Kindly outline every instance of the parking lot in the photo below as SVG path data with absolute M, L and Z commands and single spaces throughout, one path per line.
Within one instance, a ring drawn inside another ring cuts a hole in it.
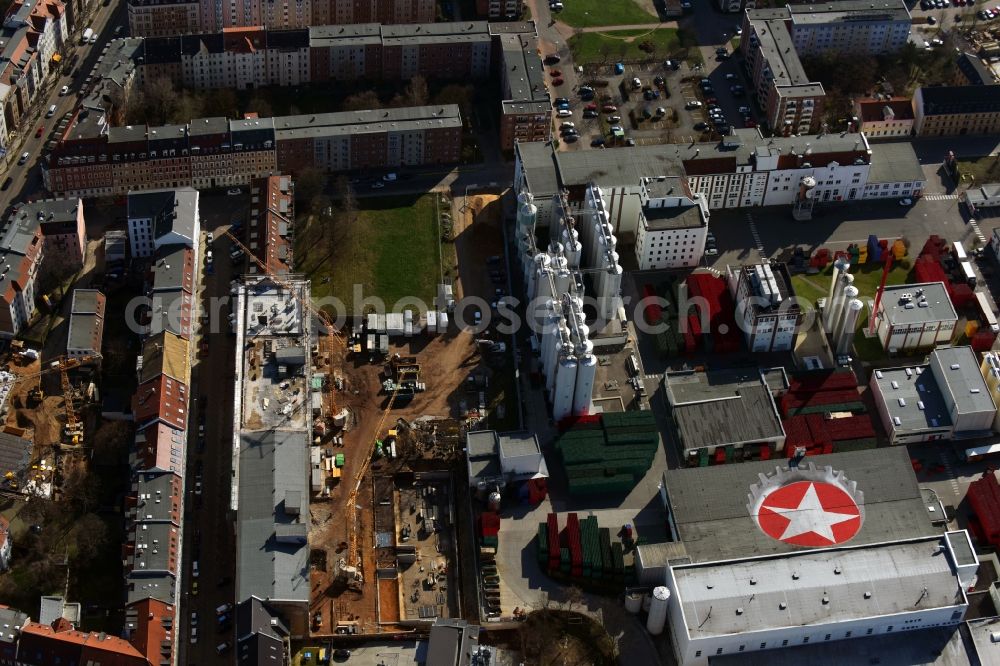
M 556 124 L 562 136 L 562 150 L 574 150 L 626 145 L 642 145 L 683 142 L 713 141 L 733 127 L 755 127 L 760 116 L 748 93 L 748 84 L 738 58 L 727 51 L 706 67 L 671 60 L 650 64 L 625 66 L 620 69 L 613 64 L 588 67 L 584 73 L 578 75 L 579 86 L 561 87 L 554 93 L 557 112 Z

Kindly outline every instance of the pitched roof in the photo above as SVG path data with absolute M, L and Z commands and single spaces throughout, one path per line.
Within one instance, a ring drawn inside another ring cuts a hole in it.
M 179 430 L 184 430 L 186 426 L 188 398 L 186 384 L 162 373 L 158 377 L 139 385 L 133 399 L 133 413 L 135 422 L 141 427 L 154 420 L 159 420 Z
M 22 629 L 18 661 L 33 666 L 51 666 L 56 663 L 77 664 L 95 663 L 104 666 L 150 666 L 150 662 L 135 648 L 123 639 L 103 633 L 78 631 L 74 630 L 58 631 L 50 626 L 31 622 Z
M 143 345 L 143 365 L 139 382 L 144 383 L 162 374 L 166 374 L 173 378 L 186 383 L 189 376 L 189 354 L 187 341 L 168 331 L 164 331 L 148 338 Z
M 171 663 L 174 646 L 173 636 L 177 634 L 174 624 L 175 607 L 157 599 L 149 598 L 132 605 L 126 609 L 126 634 L 131 645 L 148 658 L 153 664 Z

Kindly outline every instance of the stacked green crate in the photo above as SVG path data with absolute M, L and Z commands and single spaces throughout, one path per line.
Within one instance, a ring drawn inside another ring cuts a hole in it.
M 571 495 L 623 494 L 628 494 L 635 486 L 635 478 L 630 474 L 622 474 L 609 477 L 578 478 L 570 477 L 568 481 L 568 488 Z
M 549 555 L 548 548 L 548 534 L 547 523 L 543 522 L 539 524 L 537 542 L 537 558 L 539 562 L 543 567 L 547 565 Z
M 624 550 L 622 544 L 617 541 L 611 544 L 611 555 L 613 575 L 614 575 L 616 580 L 622 581 L 625 579 Z
M 601 528 L 599 532 L 599 536 L 602 565 L 602 569 L 605 576 L 614 574 L 613 561 L 611 549 L 610 530 L 607 528 Z
M 837 452 L 865 450 L 877 447 L 877 440 L 873 438 L 858 438 L 860 439 L 846 440 L 839 440 L 834 443 L 834 450 Z
M 495 548 L 498 547 L 498 536 L 481 536 L 481 546 L 491 547 Z
M 560 549 L 560 571 L 564 574 L 569 575 L 571 568 L 571 562 L 570 551 L 568 547 L 564 547 Z
M 586 578 L 597 577 L 600 575 L 600 562 L 595 556 L 595 533 L 597 526 L 596 517 L 590 516 L 580 522 L 581 534 L 581 542 L 583 558 L 583 575 Z
M 709 458 L 708 448 L 699 448 L 698 451 L 698 466 L 701 467 L 708 466 Z
M 600 423 L 581 424 L 560 436 L 555 446 L 565 470 L 571 493 L 587 495 L 603 493 L 627 493 L 632 490 L 636 481 L 644 476 L 651 466 L 659 444 L 659 434 L 655 420 L 650 412 L 632 412 L 603 414 Z

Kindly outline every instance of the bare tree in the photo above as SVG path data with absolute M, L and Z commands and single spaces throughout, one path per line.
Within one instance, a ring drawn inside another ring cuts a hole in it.
M 344 111 L 358 110 L 377 109 L 382 107 L 381 101 L 373 90 L 367 90 L 348 96 L 344 101 L 342 107 Z
M 257 113 L 258 116 L 263 117 L 270 117 L 274 116 L 272 107 L 268 100 L 258 95 L 255 95 L 248 103 L 247 108 L 247 112 Z
M 222 116 L 228 118 L 235 118 L 239 116 L 238 100 L 234 91 L 229 88 L 219 88 L 212 91 L 205 101 L 204 110 L 209 116 Z
M 99 483 L 98 479 L 88 474 L 85 468 L 81 466 L 74 466 L 65 476 L 61 484 L 62 496 L 65 503 L 80 509 L 83 513 L 88 513 L 96 504 L 98 499 Z
M 73 542 L 76 548 L 74 563 L 78 565 L 87 564 L 97 557 L 107 541 L 107 526 L 96 514 L 88 513 L 77 520 L 73 537 Z
M 303 204 L 307 204 L 311 207 L 314 199 L 323 192 L 325 185 L 325 177 L 316 167 L 307 167 L 300 170 L 295 180 L 295 193 L 297 201 Z
M 423 76 L 417 75 L 410 80 L 405 92 L 405 97 L 409 106 L 423 106 L 427 104 L 429 100 L 429 93 L 427 83 Z

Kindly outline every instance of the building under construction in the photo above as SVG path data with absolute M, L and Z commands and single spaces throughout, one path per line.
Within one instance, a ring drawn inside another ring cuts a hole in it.
M 233 474 L 230 503 L 235 516 L 237 544 L 236 602 L 255 597 L 267 600 L 272 607 L 282 613 L 293 638 L 307 636 L 310 591 L 308 535 L 310 490 L 309 467 L 312 418 L 310 397 L 312 332 L 309 310 L 310 282 L 295 276 L 283 276 L 280 283 L 266 277 L 246 276 L 237 289 L 234 311 L 237 349 L 234 401 Z

